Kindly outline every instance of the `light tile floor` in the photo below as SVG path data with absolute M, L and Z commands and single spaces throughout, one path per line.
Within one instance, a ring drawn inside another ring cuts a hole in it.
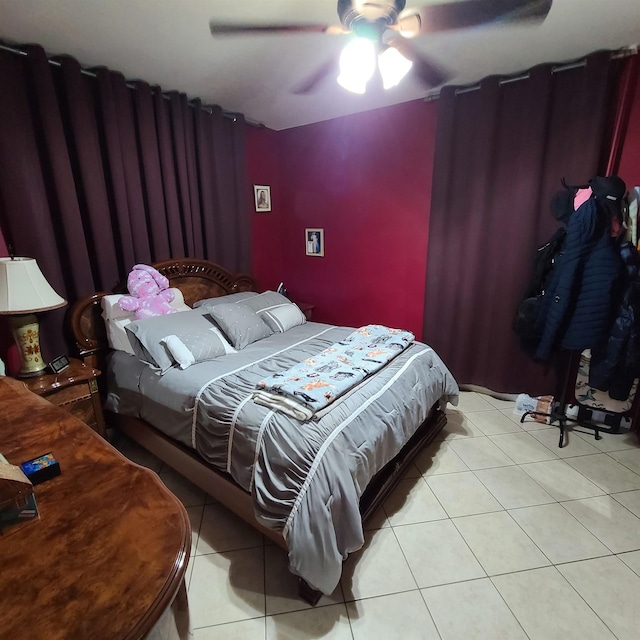
M 448 407 L 449 422 L 437 441 L 420 453 L 411 469 L 367 527 L 365 546 L 345 561 L 342 581 L 333 594 L 313 608 L 297 597 L 297 580 L 287 572 L 287 555 L 162 463 L 130 441 L 118 437 L 115 444 L 126 456 L 153 469 L 184 503 L 192 524 L 192 551 L 187 573 L 191 617 L 196 640 L 344 639 L 349 640 L 498 640 L 523 639 L 638 640 L 640 634 L 640 446 L 636 434 L 605 435 L 597 442 L 590 431 L 569 433 L 567 447 L 558 449 L 558 428 L 530 421 L 521 426 L 511 403 L 465 391 L 457 408 Z

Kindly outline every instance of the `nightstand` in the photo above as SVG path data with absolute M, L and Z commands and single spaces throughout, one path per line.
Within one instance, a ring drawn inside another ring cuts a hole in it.
M 305 316 L 308 322 L 312 320 L 313 310 L 315 305 L 309 303 L 303 302 L 296 302 L 295 304 L 298 306 Z
M 52 403 L 65 409 L 85 423 L 100 435 L 106 439 L 106 432 L 100 397 L 98 392 L 97 377 L 102 373 L 98 370 L 89 367 L 79 360 L 70 357 L 70 365 L 58 374 L 48 373 L 35 377 L 20 379 L 29 390 L 45 398 Z

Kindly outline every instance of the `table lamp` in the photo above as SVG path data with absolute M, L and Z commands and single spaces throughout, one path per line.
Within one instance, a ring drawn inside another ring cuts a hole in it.
M 68 303 L 54 291 L 41 272 L 35 259 L 24 257 L 13 257 L 0 259 L 0 315 L 10 315 L 10 324 L 21 358 L 21 367 L 18 377 L 28 377 L 40 375 L 46 367 L 40 351 L 38 322 L 35 313 L 60 308 Z

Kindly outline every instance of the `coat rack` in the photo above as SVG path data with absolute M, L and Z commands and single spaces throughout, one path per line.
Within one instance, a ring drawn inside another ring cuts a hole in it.
M 609 427 L 605 427 L 600 424 L 591 421 L 580 417 L 571 417 L 566 415 L 567 398 L 571 381 L 575 382 L 575 379 L 580 357 L 580 353 L 574 352 L 566 352 L 563 354 L 564 360 L 561 393 L 558 401 L 552 407 L 551 412 L 527 411 L 521 417 L 520 422 L 523 423 L 527 415 L 547 417 L 550 425 L 557 421 L 560 430 L 559 445 L 561 449 L 565 443 L 565 435 L 567 428 L 567 423 L 578 424 L 583 427 L 594 430 L 596 440 L 602 439 L 600 432 L 615 433 L 620 433 L 620 427 L 619 422 Z

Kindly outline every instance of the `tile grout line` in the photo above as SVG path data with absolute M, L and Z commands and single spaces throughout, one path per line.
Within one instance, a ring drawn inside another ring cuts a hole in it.
M 551 498 L 553 502 L 558 502 L 548 491 L 533 478 L 528 474 L 527 474 L 525 470 L 520 467 L 523 466 L 518 464 L 514 465 L 523 472 L 526 476 L 529 479 L 545 493 Z M 481 469 L 473 471 L 476 478 L 486 489 L 503 508 L 506 512 L 507 511 L 511 510 L 503 505 L 499 498 L 492 493 L 490 488 L 483 482 L 481 478 L 477 476 L 476 471 L 486 471 L 486 469 Z M 510 509 L 518 508 L 528 508 L 534 506 L 542 506 L 540 505 L 528 505 L 524 507 L 513 507 Z M 552 504 L 550 503 L 541 503 L 544 504 Z
M 516 621 L 519 626 L 522 630 L 525 636 L 530 640 L 532 640 L 530 635 L 526 631 L 523 625 L 520 620 L 513 611 L 496 585 L 493 579 L 493 576 L 487 576 L 493 587 L 501 599 L 504 603 L 507 609 L 511 614 Z
M 633 469 L 631 468 L 623 462 L 619 462 L 621 461 L 615 459 L 611 454 L 612 453 L 621 453 L 619 452 L 624 451 L 626 450 L 621 450 L 619 451 L 603 452 L 607 455 L 618 464 L 624 467 L 636 475 L 640 478 L 640 474 Z
M 595 480 L 589 477 L 578 469 L 567 463 L 573 469 L 584 477 L 607 495 L 610 495 L 611 493 L 606 487 L 602 486 Z M 592 456 L 605 455 L 622 467 L 640 477 L 640 475 L 636 473 L 621 463 L 620 463 L 606 453 L 607 452 L 600 452 L 595 454 L 591 454 L 583 456 L 576 456 L 583 459 Z
M 619 554 L 616 554 L 616 557 L 621 560 L 622 563 L 628 568 L 636 575 L 640 578 L 640 565 L 637 570 L 630 566 L 623 560 L 618 556 L 623 555 L 630 553 L 637 553 L 637 551 L 633 551 L 631 552 L 623 552 Z
M 557 572 L 561 577 L 578 596 L 593 613 L 597 619 L 601 621 L 604 626 L 609 630 L 614 638 L 618 638 L 618 637 L 605 621 L 598 614 L 585 599 L 580 593 L 562 573 L 555 567 Z M 611 557 L 609 556 L 600 556 L 603 557 Z M 565 564 L 570 564 L 568 563 L 562 563 Z M 584 562 L 585 560 L 580 561 Z
M 640 489 L 634 489 L 636 490 L 625 491 L 608 494 L 611 498 L 615 500 L 617 504 L 626 509 L 630 514 L 634 516 L 640 520 L 640 516 L 639 516 L 629 509 L 629 507 L 620 502 L 615 496 L 622 493 L 630 493 L 636 491 L 640 491 Z

